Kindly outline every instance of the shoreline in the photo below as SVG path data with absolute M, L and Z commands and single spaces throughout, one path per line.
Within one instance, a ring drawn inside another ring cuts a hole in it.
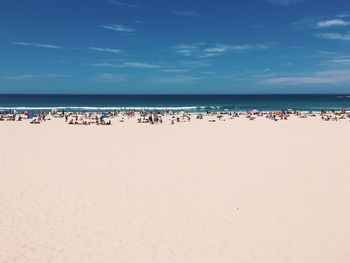
M 194 113 L 202 113 L 207 111 L 224 112 L 244 112 L 256 109 L 260 111 L 280 111 L 283 109 L 291 109 L 299 111 L 318 111 L 325 110 L 329 111 L 334 110 L 339 111 L 345 109 L 350 110 L 350 94 L 265 94 L 261 95 L 255 94 L 248 95 L 248 94 L 227 95 L 223 94 L 191 94 L 187 95 L 183 94 L 173 95 L 156 94 L 142 95 L 103 95 L 65 94 L 61 95 L 57 94 L 34 94 L 32 95 L 26 94 L 11 95 L 0 95 L 0 111 L 10 110 L 29 111 L 38 111 L 42 110 L 49 111 L 54 108 L 59 111 L 77 111 L 92 112 L 97 111 L 101 112 L 110 111 L 126 111 L 130 110 L 135 111 L 149 110 L 158 111 L 170 110 L 177 111 L 188 111 Z
M 54 107 L 56 106 L 30 107 L 23 106 L 5 107 L 0 107 L 0 112 L 15 112 L 22 113 L 27 111 L 30 112 L 49 112 L 53 111 L 68 112 L 91 113 L 121 112 L 126 112 L 130 111 L 139 112 L 167 112 L 171 111 L 176 112 L 184 111 L 188 113 L 197 114 L 201 114 L 205 113 L 209 111 L 213 113 L 247 113 L 256 110 L 262 113 L 267 113 L 272 112 L 281 111 L 281 108 L 262 109 L 258 109 L 253 107 L 248 110 L 232 110 L 226 109 L 221 106 L 177 106 L 173 107 L 159 106 L 151 107 L 153 106 L 145 107 L 105 107 L 75 106 L 70 107 L 62 106 Z M 311 108 L 309 109 L 284 108 L 285 110 L 304 113 L 312 112 L 316 113 L 327 112 L 338 112 L 345 111 L 346 113 L 350 113 L 350 109 L 346 107 L 319 107 L 316 109 Z

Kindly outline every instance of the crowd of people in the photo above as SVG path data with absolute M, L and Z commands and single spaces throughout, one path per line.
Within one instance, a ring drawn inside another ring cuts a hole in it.
M 244 117 L 252 121 L 258 118 L 266 118 L 273 121 L 285 121 L 292 117 L 304 119 L 306 118 L 319 117 L 324 121 L 337 121 L 349 119 L 350 121 L 350 112 L 345 110 L 339 111 L 334 111 L 306 112 L 287 110 L 272 112 L 266 112 L 255 110 L 244 112 L 215 112 L 197 113 L 183 112 L 159 111 L 155 112 L 147 111 L 106 112 L 102 113 L 90 112 L 59 112 L 52 110 L 54 111 L 44 111 L 35 113 L 29 112 L 25 112 L 19 113 L 14 111 L 10 112 L 0 112 L 0 121 L 16 121 L 29 120 L 31 124 L 39 124 L 48 120 L 61 118 L 69 125 L 112 125 L 112 121 L 121 122 L 131 119 L 137 119 L 137 123 L 142 124 L 149 124 L 153 125 L 167 123 L 173 125 L 183 122 L 191 122 L 191 119 L 202 120 L 206 119 L 211 122 L 231 120 L 237 118 Z

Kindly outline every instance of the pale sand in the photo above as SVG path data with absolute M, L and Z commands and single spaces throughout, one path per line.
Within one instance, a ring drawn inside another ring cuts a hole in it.
M 228 122 L 210 123 L 206 120 L 172 126 L 168 125 L 156 126 L 136 124 L 136 120 L 107 126 L 68 126 L 60 119 L 37 126 L 24 123 L 0 123 L 1 146 L 0 152 L 0 262 L 157 262 L 161 263 L 198 262 L 228 263 L 239 262 L 350 263 L 350 122 L 323 122 L 317 119 L 292 120 L 277 123 L 263 119 L 251 121 L 242 118 Z

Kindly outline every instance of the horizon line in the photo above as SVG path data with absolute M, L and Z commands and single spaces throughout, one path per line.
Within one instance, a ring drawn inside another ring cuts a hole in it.
M 121 93 L 0 93 L 0 96 L 30 95 L 45 96 L 258 96 L 266 96 L 297 95 L 350 95 L 350 93 L 175 93 L 171 94 L 153 93 L 139 93 L 135 94 Z

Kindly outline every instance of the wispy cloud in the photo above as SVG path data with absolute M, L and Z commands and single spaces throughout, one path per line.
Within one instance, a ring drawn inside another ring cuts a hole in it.
M 195 44 L 185 44 L 177 45 L 174 47 L 173 48 L 177 54 L 184 56 L 188 56 L 188 57 L 196 54 L 200 51 L 200 47 L 206 44 L 204 43 L 197 43 Z
M 350 57 L 340 58 L 331 59 L 323 61 L 322 61 L 317 65 L 322 67 L 325 66 L 334 69 L 340 69 L 345 67 L 349 67 L 350 65 Z
M 141 6 L 136 4 L 127 3 L 118 1 L 107 1 L 108 3 L 119 6 L 126 7 L 137 8 L 141 8 Z
M 189 10 L 173 10 L 172 13 L 177 15 L 191 17 L 199 17 L 203 16 L 202 14 L 197 11 Z
M 143 69 L 157 69 L 162 68 L 162 66 L 157 64 L 152 64 L 140 62 L 125 62 L 121 64 L 120 67 L 126 68 Z
M 215 52 L 211 53 L 205 53 L 199 56 L 199 58 L 208 58 L 215 57 L 219 55 L 220 55 L 220 53 L 216 53 Z
M 175 52 L 180 55 L 190 57 L 207 58 L 217 56 L 223 54 L 227 52 L 234 51 L 260 50 L 269 49 L 270 46 L 263 44 L 249 44 L 239 45 L 221 44 L 217 44 L 212 46 L 208 46 L 204 43 L 197 44 L 183 45 L 178 45 L 174 47 Z
M 152 81 L 155 84 L 175 84 L 179 85 L 192 84 L 197 82 L 203 78 L 198 77 L 186 76 L 178 75 L 180 76 L 168 77 L 164 77 L 158 78 Z
M 190 71 L 187 69 L 165 69 L 163 70 L 162 71 L 162 72 L 167 73 L 184 73 Z
M 350 64 L 350 57 L 346 58 L 340 58 L 329 61 L 331 63 L 339 65 Z
M 70 77 L 67 75 L 60 74 L 54 73 L 50 73 L 48 74 L 23 74 L 11 76 L 7 76 L 3 77 L 4 79 L 13 80 L 31 80 L 38 79 L 55 78 L 63 78 Z
M 25 42 L 12 42 L 13 45 L 28 46 L 40 48 L 58 49 L 62 49 L 62 47 L 56 45 L 48 44 L 33 43 Z
M 332 40 L 337 40 L 350 41 L 350 33 L 340 34 L 342 33 L 320 33 L 315 35 L 318 36 L 320 38 Z
M 202 60 L 190 60 L 192 61 L 187 61 L 183 62 L 183 64 L 188 66 L 196 68 L 201 67 L 206 67 L 212 65 L 206 61 Z
M 105 29 L 114 31 L 118 32 L 122 32 L 131 33 L 136 31 L 135 29 L 125 26 L 124 26 L 120 24 L 109 24 L 107 25 L 102 25 L 101 27 Z
M 100 73 L 102 74 L 98 74 L 93 77 L 93 80 L 101 81 L 106 82 L 121 82 L 126 80 L 127 78 L 127 76 L 125 75 L 114 74 L 108 73 Z
M 292 23 L 292 25 L 300 29 L 305 29 L 309 30 L 311 29 L 315 31 L 314 36 L 323 39 L 331 40 L 350 41 L 350 31 L 344 32 L 340 32 L 340 27 L 350 26 L 350 20 L 345 19 L 350 16 L 344 13 L 325 17 L 308 17 L 296 22 Z M 324 30 L 334 29 L 333 28 L 339 29 L 335 32 L 328 32 Z
M 86 66 L 97 67 L 113 67 L 114 65 L 110 63 L 105 62 L 103 63 L 91 63 L 85 64 Z
M 121 50 L 117 49 L 102 47 L 89 47 L 90 50 L 101 52 L 105 52 L 118 54 L 122 52 Z
M 302 29 L 304 28 L 309 29 L 324 29 L 337 27 L 341 27 L 350 26 L 350 21 L 346 19 L 349 16 L 345 14 L 337 14 L 337 15 L 318 17 L 307 17 L 293 23 L 292 24 L 292 25 Z
M 204 51 L 208 53 L 222 53 L 230 51 L 239 51 L 255 49 L 269 49 L 269 46 L 261 44 L 257 44 L 249 45 L 251 44 L 241 45 L 233 45 L 221 44 L 217 44 L 213 47 L 210 47 L 205 49 Z
M 286 76 L 270 78 L 266 79 L 262 81 L 263 84 L 272 85 L 284 85 L 288 86 L 307 85 L 341 85 L 348 84 L 350 80 L 350 68 L 344 69 L 330 70 L 322 71 L 307 75 L 297 76 Z
M 319 55 L 318 56 L 323 60 L 318 64 L 321 66 L 325 66 L 333 68 L 343 68 L 344 66 L 347 67 L 350 65 L 350 57 L 348 54 L 339 52 L 319 51 Z
M 350 22 L 342 19 L 331 19 L 329 20 L 318 21 L 317 23 L 317 27 L 320 28 L 327 28 L 341 26 L 346 26 L 350 25 Z
M 141 24 L 145 23 L 141 20 L 136 19 L 136 20 L 131 21 L 136 24 Z
M 346 18 L 350 17 L 350 13 L 344 12 L 340 13 L 335 16 L 338 18 Z
M 287 6 L 299 3 L 306 1 L 307 0 L 266 0 L 266 1 L 279 5 Z
M 318 85 L 325 84 L 332 84 L 334 81 L 333 77 L 332 79 L 314 76 L 310 77 L 304 77 L 298 76 L 296 77 L 279 77 L 275 78 L 267 79 L 263 81 L 263 84 L 274 85 L 313 85 L 320 84 Z

